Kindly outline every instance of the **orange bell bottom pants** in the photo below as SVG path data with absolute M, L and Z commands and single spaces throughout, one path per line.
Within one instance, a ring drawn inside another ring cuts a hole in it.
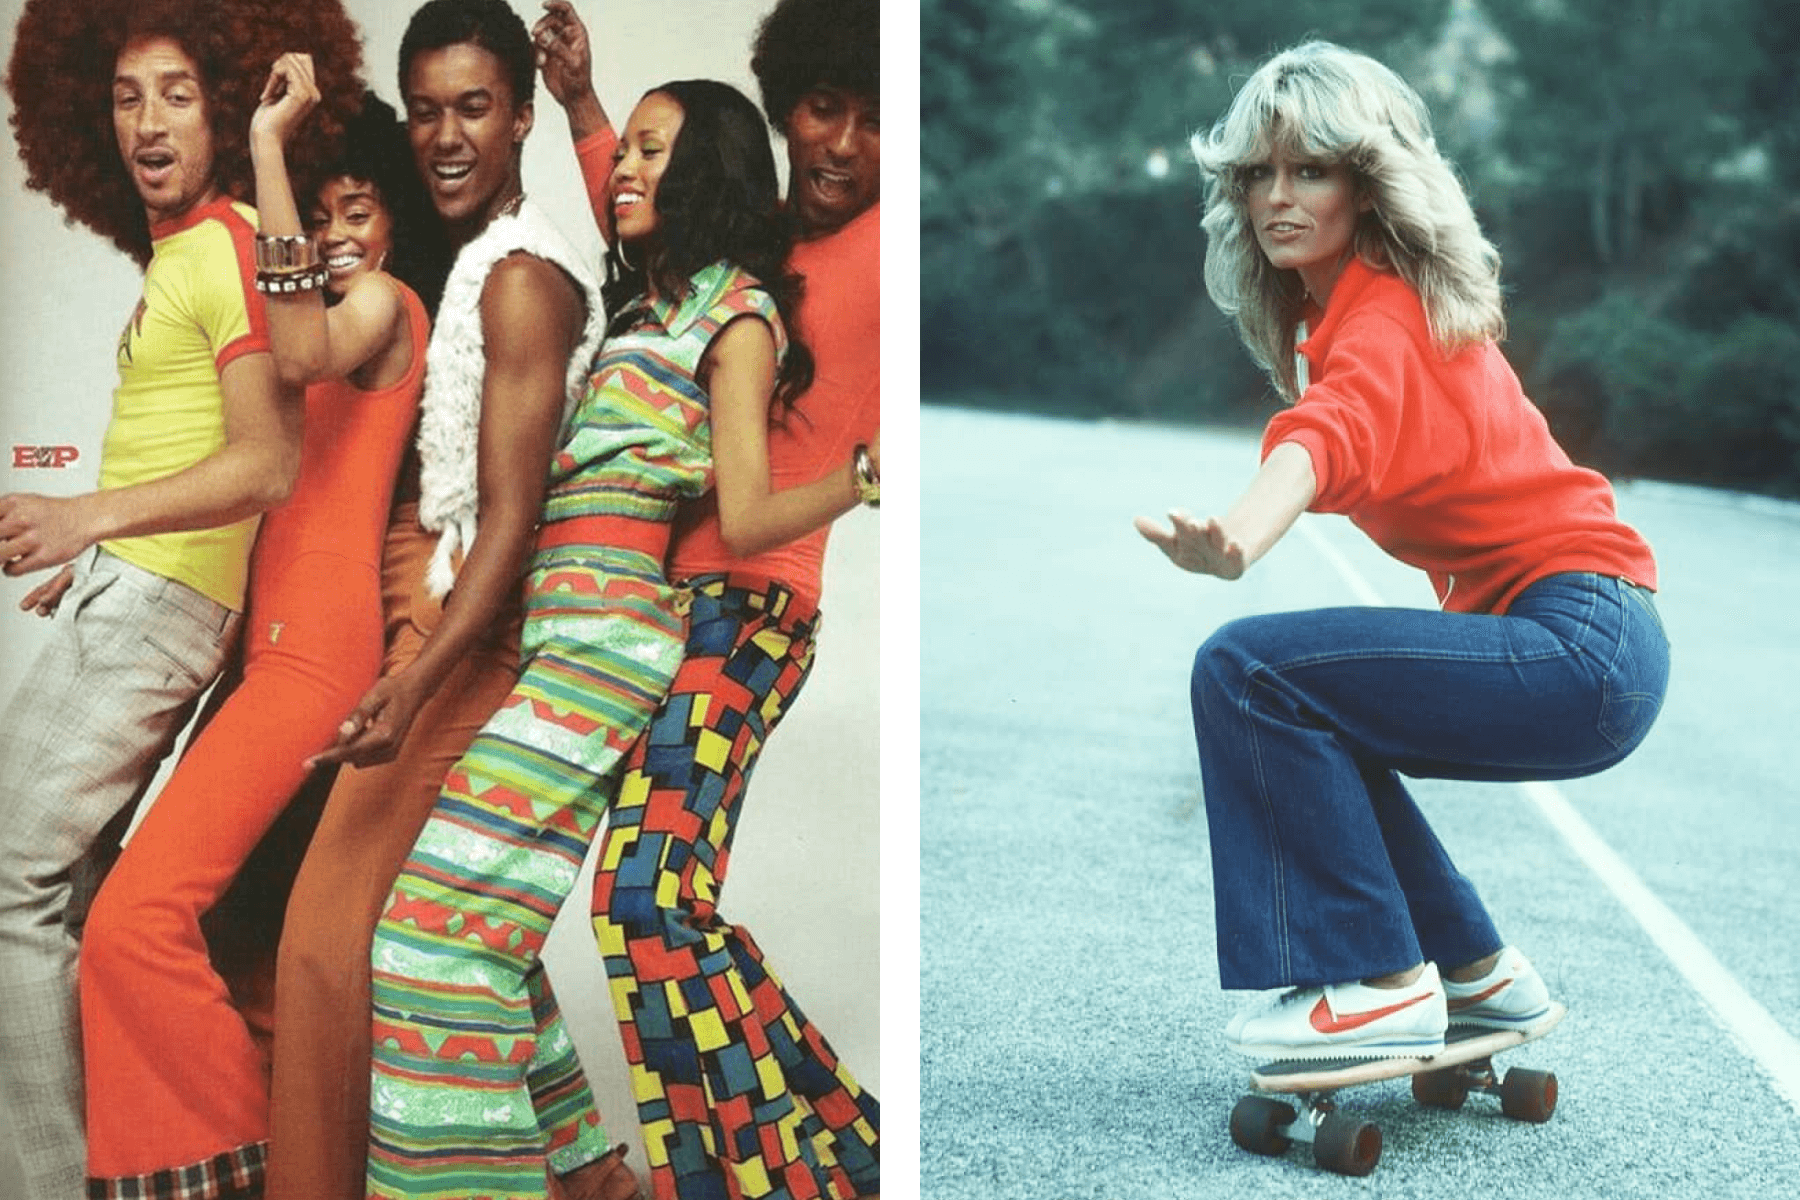
M 281 563 L 253 565 L 242 683 L 190 748 L 139 825 L 97 896 L 84 933 L 79 976 L 86 1079 L 90 1178 L 105 1181 L 107 1194 L 132 1194 L 144 1176 L 229 1155 L 254 1159 L 268 1136 L 267 1061 L 209 958 L 200 918 L 218 901 L 258 842 L 306 778 L 302 760 L 331 743 L 335 729 L 375 679 L 382 660 L 380 574 L 372 564 L 313 549 Z
M 277 968 L 271 1147 L 266 1200 L 361 1200 L 365 1184 L 371 1056 L 370 945 L 381 908 L 441 790 L 443 779 L 518 679 L 519 610 L 503 614 L 494 633 L 460 662 L 418 713 L 395 759 L 385 765 L 341 770 L 289 899 Z M 388 629 L 387 675 L 415 660 L 441 611 L 423 592 L 424 569 L 438 537 L 419 529 L 409 506 L 397 509 L 384 557 L 384 595 Z

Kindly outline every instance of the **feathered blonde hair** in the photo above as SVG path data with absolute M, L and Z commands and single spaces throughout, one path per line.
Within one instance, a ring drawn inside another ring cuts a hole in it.
M 1203 227 L 1209 239 L 1203 274 L 1210 297 L 1235 323 L 1248 350 L 1288 400 L 1298 397 L 1293 348 L 1307 293 L 1296 271 L 1274 268 L 1258 245 L 1246 207 L 1247 167 L 1267 161 L 1276 150 L 1350 169 L 1358 194 L 1373 203 L 1359 216 L 1352 244 L 1357 255 L 1374 267 L 1396 271 L 1420 295 L 1433 338 L 1445 353 L 1504 334 L 1505 324 L 1498 278 L 1500 255 L 1482 233 L 1453 167 L 1437 152 L 1424 102 L 1397 74 L 1373 59 L 1327 42 L 1313 40 L 1278 54 L 1258 69 L 1238 92 L 1226 114 L 1206 134 L 1195 134 L 1189 145 L 1201 170 L 1206 199 Z

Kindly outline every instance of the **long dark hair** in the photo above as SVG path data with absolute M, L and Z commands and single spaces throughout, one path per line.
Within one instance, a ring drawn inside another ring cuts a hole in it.
M 428 313 L 435 316 L 455 252 L 413 162 L 405 126 L 392 107 L 372 92 L 366 92 L 360 112 L 347 124 L 342 153 L 332 161 L 307 174 L 296 193 L 310 206 L 326 183 L 345 176 L 373 185 L 392 222 L 393 244 L 385 269 L 419 295 Z
M 785 411 L 812 382 L 813 360 L 798 328 L 796 314 L 802 280 L 785 268 L 792 238 L 781 208 L 775 163 L 760 111 L 747 97 L 729 85 L 708 79 L 667 82 L 645 94 L 664 94 L 681 106 L 683 119 L 656 191 L 657 235 L 650 253 L 639 250 L 635 264 L 624 259 L 616 234 L 607 253 L 603 298 L 610 318 L 624 320 L 631 301 L 644 294 L 653 280 L 658 294 L 678 303 L 688 290 L 692 276 L 717 260 L 728 260 L 755 277 L 775 301 L 788 335 L 788 347 L 777 376 L 774 400 Z

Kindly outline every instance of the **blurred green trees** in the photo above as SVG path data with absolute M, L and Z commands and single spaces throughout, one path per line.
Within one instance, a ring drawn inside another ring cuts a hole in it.
M 1235 84 L 1272 51 L 1316 35 L 1372 53 L 1405 75 L 1431 104 L 1440 143 L 1462 171 L 1487 230 L 1503 250 L 1512 334 L 1505 348 L 1571 453 L 1610 470 L 1800 495 L 1800 5 L 1787 0 L 1302 0 L 1274 7 L 1199 0 L 922 0 L 922 373 L 926 395 L 1077 414 L 1258 422 L 1269 412 L 1270 392 L 1203 291 L 1199 188 L 1186 140 L 1222 114 Z

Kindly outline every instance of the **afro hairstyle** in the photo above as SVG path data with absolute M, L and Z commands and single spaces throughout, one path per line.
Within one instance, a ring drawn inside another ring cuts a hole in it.
M 297 174 L 336 154 L 346 121 L 359 110 L 363 91 L 361 33 L 338 0 L 88 0 L 26 0 L 5 81 L 14 106 L 11 122 L 30 190 L 42 191 L 74 221 L 110 240 L 141 265 L 149 262 L 151 247 L 147 213 L 123 161 L 112 124 L 112 81 L 119 53 L 133 39 L 154 36 L 172 37 L 198 65 L 212 136 L 214 182 L 224 194 L 249 202 L 253 196 L 253 176 L 248 150 L 250 122 L 273 63 L 288 51 L 311 53 L 322 99 L 288 153 Z
M 820 86 L 831 86 L 878 102 L 880 93 L 880 0 L 781 0 L 763 20 L 753 46 L 751 68 L 759 84 L 763 110 L 771 127 L 785 134 L 787 119 L 804 93 Z
M 372 92 L 365 93 L 362 109 L 349 121 L 340 154 L 296 179 L 296 196 L 303 213 L 311 208 L 324 185 L 345 176 L 373 186 L 393 225 L 394 245 L 385 269 L 416 292 L 430 314 L 435 315 L 455 252 L 413 161 L 405 125 L 392 107 Z

